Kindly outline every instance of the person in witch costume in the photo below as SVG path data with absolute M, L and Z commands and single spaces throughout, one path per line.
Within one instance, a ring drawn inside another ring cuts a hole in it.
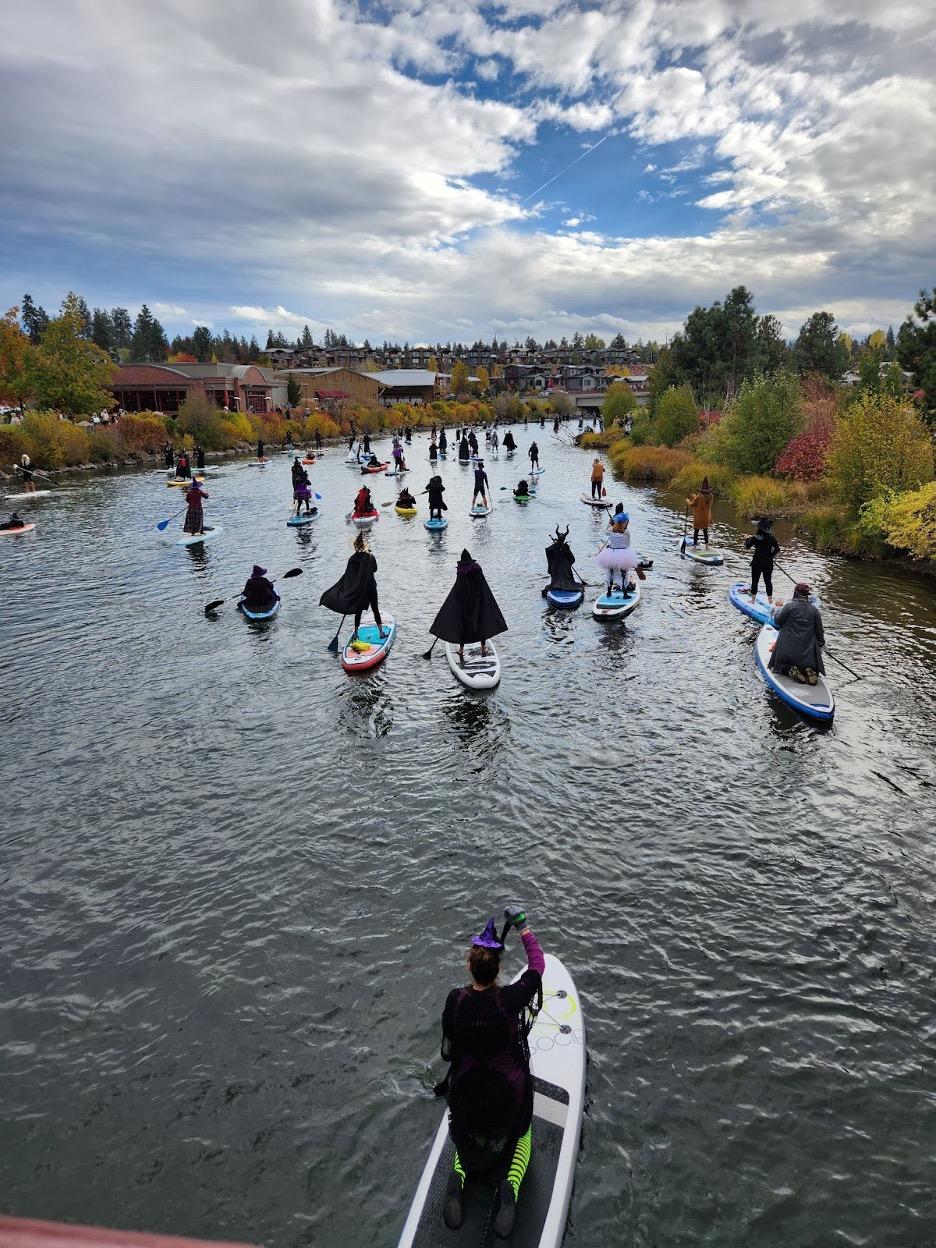
M 353 517 L 363 517 L 373 515 L 375 510 L 370 492 L 367 486 L 362 486 L 359 490 L 355 498 L 353 508 Z
M 759 581 L 762 575 L 769 604 L 773 594 L 773 568 L 775 555 L 780 552 L 779 544 L 771 531 L 773 520 L 769 517 L 761 517 L 757 523 L 757 531 L 753 536 L 746 538 L 744 544 L 747 549 L 753 550 L 751 566 L 751 587 L 750 596 L 752 603 L 756 600 Z
M 269 610 L 280 597 L 276 591 L 271 581 L 266 576 L 267 569 L 255 564 L 242 592 L 243 604 L 248 610 L 259 611 Z
M 472 497 L 472 508 L 475 504 L 476 500 L 480 495 L 484 507 L 488 506 L 487 494 L 489 487 L 489 481 L 484 466 L 484 459 L 478 459 L 476 463 L 474 474 L 474 487 Z
M 464 644 L 481 642 L 481 655 L 488 655 L 487 640 L 508 629 L 506 623 L 479 564 L 474 561 L 467 549 L 463 549 L 456 570 L 456 580 L 429 629 L 430 633 L 442 640 L 459 647 L 459 662 L 464 664 Z
M 442 511 L 447 510 L 447 505 L 443 500 L 444 487 L 441 476 L 435 475 L 430 480 L 426 488 L 428 494 L 429 514 L 430 519 L 442 520 Z
M 472 982 L 449 993 L 443 1012 L 441 1056 L 451 1064 L 448 1078 L 434 1090 L 439 1094 L 447 1093 L 450 1135 L 456 1150 L 442 1208 L 445 1226 L 457 1230 L 463 1220 L 463 1195 L 466 1182 L 476 1176 L 494 1177 L 498 1182 L 498 1208 L 493 1229 L 499 1237 L 509 1238 L 514 1226 L 518 1194 L 531 1157 L 533 1096 L 526 1011 L 541 998 L 545 956 L 520 907 L 508 906 L 504 912 L 507 923 L 519 932 L 527 956 L 527 967 L 518 980 L 502 987 L 498 980 L 507 926 L 499 938 L 492 916 L 481 933 L 473 937 L 466 962 Z
M 471 454 L 471 450 L 468 437 L 463 432 L 459 447 L 459 460 L 465 462 L 469 461 Z
M 544 598 L 548 589 L 571 592 L 579 591 L 580 585 L 572 569 L 575 562 L 575 557 L 567 541 L 569 530 L 568 526 L 563 534 L 557 526 L 554 537 L 545 551 L 550 582 L 542 591 Z
M 447 451 L 447 438 L 445 428 L 443 427 L 440 432 L 438 444 L 439 451 L 442 455 L 446 455 Z
M 699 533 L 702 531 L 705 548 L 709 546 L 709 530 L 713 522 L 713 492 L 710 486 L 706 475 L 698 492 L 686 500 L 687 507 L 692 509 L 693 523 L 693 545 L 698 545 Z
M 516 450 L 516 444 L 511 430 L 509 428 L 504 435 L 503 444 L 505 451 L 512 452 Z
M 354 551 L 341 578 L 321 595 L 319 604 L 341 616 L 354 614 L 354 632 L 349 644 L 353 644 L 357 640 L 362 614 L 367 609 L 371 610 L 381 638 L 385 637 L 389 631 L 383 626 L 379 610 L 376 578 L 377 560 L 368 550 L 364 534 L 359 532 L 354 541 Z

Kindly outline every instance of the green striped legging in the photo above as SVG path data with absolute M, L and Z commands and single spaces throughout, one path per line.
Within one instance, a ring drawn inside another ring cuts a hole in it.
M 507 1180 L 513 1190 L 515 1199 L 518 1198 L 520 1187 L 529 1165 L 532 1151 L 532 1125 L 517 1142 L 507 1173 Z M 456 1149 L 454 1157 L 453 1169 L 460 1176 L 463 1186 L 466 1178 L 465 1171 Z

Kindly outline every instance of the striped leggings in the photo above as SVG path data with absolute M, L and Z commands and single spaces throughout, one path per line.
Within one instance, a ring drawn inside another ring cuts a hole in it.
M 513 1190 L 515 1199 L 518 1197 L 520 1187 L 529 1165 L 532 1151 L 532 1127 L 529 1127 L 525 1133 L 517 1142 L 506 1176 L 508 1182 Z M 453 1169 L 459 1176 L 464 1186 L 466 1174 L 456 1149 L 454 1158 Z

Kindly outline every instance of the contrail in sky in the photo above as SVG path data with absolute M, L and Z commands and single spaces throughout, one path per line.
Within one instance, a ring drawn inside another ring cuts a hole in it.
M 524 198 L 521 202 L 522 204 L 545 189 L 604 142 L 611 134 L 606 134 L 594 144 L 583 152 L 551 178 L 545 182 L 539 187 Z

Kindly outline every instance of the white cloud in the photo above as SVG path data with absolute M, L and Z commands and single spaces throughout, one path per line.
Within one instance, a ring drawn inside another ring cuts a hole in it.
M 185 308 L 175 304 L 161 302 L 157 301 L 150 304 L 150 309 L 157 318 L 178 319 L 188 317 L 189 314 Z

